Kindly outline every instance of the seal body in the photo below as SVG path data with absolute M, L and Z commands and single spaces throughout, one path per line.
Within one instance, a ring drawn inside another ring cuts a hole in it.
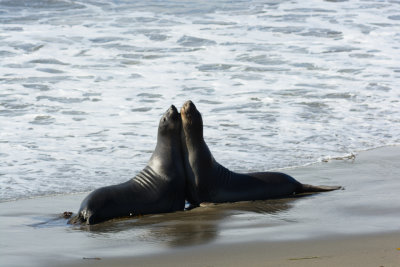
M 182 134 L 181 134 L 185 168 L 187 177 L 187 182 L 186 186 L 187 198 L 191 205 L 196 206 L 203 202 L 215 202 L 213 203 L 259 200 L 287 196 L 300 193 L 329 191 L 338 189 L 341 187 L 319 186 L 315 186 L 303 184 L 286 174 L 277 172 L 237 173 L 231 171 L 220 164 L 215 160 L 203 138 L 203 127 L 202 116 L 193 103 L 189 100 L 183 106 L 181 110 L 182 124 Z
M 146 167 L 132 179 L 124 183 L 104 187 L 97 189 L 89 194 L 83 201 L 77 216 L 70 219 L 70 223 L 77 223 L 96 224 L 113 218 L 138 215 L 172 212 L 184 209 L 185 201 L 185 173 L 183 163 L 180 137 L 181 129 L 181 118 L 176 108 L 172 105 L 162 117 L 159 124 L 157 140 L 157 145 Z

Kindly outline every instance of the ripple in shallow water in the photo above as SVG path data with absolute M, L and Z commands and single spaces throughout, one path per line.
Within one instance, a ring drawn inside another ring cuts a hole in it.
M 46 100 L 54 102 L 69 104 L 70 103 L 81 103 L 90 99 L 86 97 L 84 98 L 79 98 L 61 97 L 41 96 L 39 96 L 35 98 L 39 101 L 44 100 Z
M 46 91 L 50 90 L 50 87 L 48 85 L 40 84 L 24 84 L 22 85 L 26 88 L 35 89 L 42 91 Z
M 153 108 L 149 107 L 142 107 L 140 108 L 136 108 L 130 110 L 133 112 L 147 112 L 151 110 Z
M 38 71 L 49 73 L 54 74 L 58 74 L 63 73 L 65 72 L 57 69 L 49 68 L 37 68 Z
M 32 124 L 41 125 L 46 125 L 53 124 L 55 122 L 55 118 L 52 117 L 48 115 L 38 115 L 40 116 L 36 116 L 33 121 L 29 122 Z
M 215 41 L 201 38 L 189 36 L 183 36 L 177 41 L 178 43 L 179 44 L 183 46 L 194 47 L 207 46 L 212 45 L 216 45 L 216 43 Z

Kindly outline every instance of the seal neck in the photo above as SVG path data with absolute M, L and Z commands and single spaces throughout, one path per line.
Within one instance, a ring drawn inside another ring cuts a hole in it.
M 181 149 L 181 145 L 180 138 L 179 134 L 171 133 L 166 135 L 159 133 L 157 139 L 157 143 L 153 153 L 149 161 L 149 165 L 152 164 L 158 165 L 160 164 L 165 165 L 173 164 L 173 158 L 180 157 Z

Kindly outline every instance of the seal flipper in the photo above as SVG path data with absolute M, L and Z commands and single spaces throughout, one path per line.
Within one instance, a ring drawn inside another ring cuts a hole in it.
M 68 224 L 86 224 L 88 225 L 98 223 L 102 221 L 100 220 L 91 214 L 91 212 L 88 212 L 87 209 L 84 209 L 80 211 L 79 210 L 78 214 L 72 217 L 68 220 Z
M 298 193 L 310 193 L 325 192 L 337 190 L 342 189 L 344 188 L 340 186 L 315 186 L 307 184 L 301 184 L 302 186 Z
M 68 224 L 80 224 L 84 223 L 84 221 L 82 217 L 81 218 L 80 214 L 78 214 L 72 217 L 68 220 Z
M 88 211 L 87 207 L 84 207 L 79 210 L 78 214 L 77 214 L 73 216 L 68 220 L 68 224 L 89 224 L 93 223 L 93 217 L 91 212 L 89 211 Z

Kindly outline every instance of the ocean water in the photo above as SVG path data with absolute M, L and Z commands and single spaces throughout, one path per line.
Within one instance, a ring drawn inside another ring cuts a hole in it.
M 0 0 L 0 201 L 46 195 L 89 191 L 101 186 L 123 182 L 132 177 L 144 167 L 155 146 L 158 122 L 162 113 L 172 104 L 180 108 L 185 100 L 191 99 L 203 114 L 206 141 L 215 157 L 221 163 L 234 171 L 260 171 L 303 165 L 376 147 L 400 143 L 400 1 L 204 1 Z

